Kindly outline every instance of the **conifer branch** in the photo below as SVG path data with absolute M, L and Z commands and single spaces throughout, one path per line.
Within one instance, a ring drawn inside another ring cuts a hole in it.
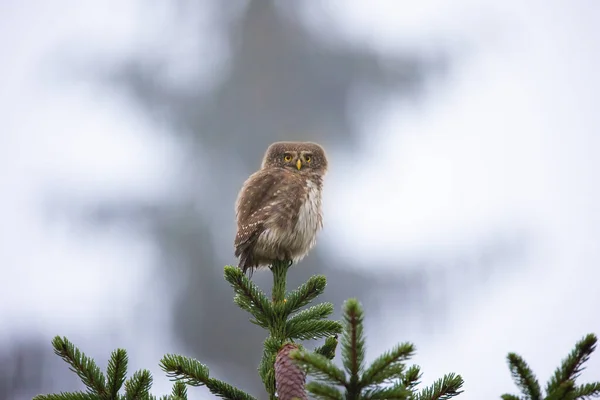
M 56 336 L 52 342 L 54 348 L 54 352 L 69 364 L 69 369 L 78 375 L 90 393 L 97 394 L 101 399 L 106 399 L 108 395 L 106 388 L 106 381 L 104 375 L 96 364 L 93 359 L 89 358 L 77 348 L 65 337 Z
M 515 384 L 519 387 L 526 398 L 533 400 L 542 400 L 541 388 L 535 375 L 525 361 L 518 355 L 514 353 L 509 353 L 507 357 L 510 371 Z
M 464 383 L 462 378 L 462 376 L 451 373 L 444 376 L 443 378 L 436 381 L 430 386 L 424 389 L 418 394 L 415 397 L 416 400 L 444 400 L 449 399 L 462 393 L 460 389 Z
M 173 400 L 187 400 L 187 387 L 184 383 L 180 381 L 176 381 L 173 386 L 172 392 L 172 396 Z
M 126 351 L 123 349 L 117 349 L 111 353 L 108 364 L 107 370 L 108 390 L 111 400 L 116 399 L 118 394 L 126 379 L 128 359 Z
M 588 399 L 594 397 L 600 397 L 600 382 L 594 382 L 596 383 L 591 383 L 580 386 L 575 389 L 574 399 Z
M 132 377 L 125 381 L 125 400 L 146 400 L 149 395 L 149 391 L 152 385 L 152 376 L 148 370 L 141 370 L 135 372 Z
M 325 340 L 325 345 L 318 347 L 314 350 L 314 353 L 319 354 L 331 360 L 335 357 L 335 351 L 337 347 L 338 341 L 338 335 L 332 335 Z
M 411 365 L 405 373 L 402 379 L 402 383 L 407 389 L 412 390 L 419 384 L 422 375 L 420 369 L 420 367 L 416 365 Z
M 361 389 L 360 382 L 360 374 L 364 368 L 365 346 L 365 339 L 363 335 L 363 310 L 357 299 L 348 299 L 344 305 L 344 321 L 345 325 L 341 340 L 342 348 L 342 356 L 343 364 L 349 376 L 349 381 L 346 387 L 347 393 L 353 396 L 357 396 Z
M 556 389 L 549 393 L 548 392 L 545 400 L 557 400 L 572 399 L 575 391 L 575 386 L 573 381 L 567 380 L 559 385 Z
M 404 343 L 396 346 L 390 351 L 383 354 L 376 359 L 372 363 L 365 371 L 362 376 L 360 385 L 363 387 L 384 382 L 391 379 L 403 379 L 404 366 L 403 362 L 413 356 L 415 352 L 414 346 L 409 343 Z
M 307 321 L 296 321 L 292 322 L 288 321 L 286 324 L 286 338 L 293 339 L 306 340 L 326 337 L 341 333 L 342 327 L 338 321 L 326 320 L 309 320 Z
M 276 387 L 274 366 L 276 358 L 277 350 L 273 350 L 265 347 L 261 361 L 259 365 L 259 374 L 267 392 L 271 398 L 275 398 Z
M 100 396 L 96 394 L 81 392 L 68 392 L 70 393 L 60 392 L 62 393 L 55 394 L 37 395 L 31 400 L 101 400 Z
M 273 313 L 270 301 L 264 293 L 251 281 L 244 274 L 239 268 L 232 266 L 226 266 L 224 270 L 225 278 L 233 288 L 235 293 L 234 301 L 239 307 L 248 312 L 255 318 L 255 323 L 264 328 L 268 329 L 271 323 L 270 318 Z
M 390 387 L 384 387 L 366 390 L 360 400 L 405 400 L 410 399 L 412 395 L 412 391 L 407 389 L 401 384 L 397 384 Z
M 297 321 L 315 320 L 319 320 L 324 319 L 331 315 L 334 311 L 334 307 L 332 303 L 326 302 L 312 306 L 309 308 L 298 312 L 292 316 L 288 319 L 288 323 L 293 323 Z
M 229 400 L 256 400 L 254 397 L 231 385 L 222 381 L 216 379 L 210 378 L 206 385 L 209 390 L 218 397 Z
M 501 397 L 502 400 L 522 400 L 521 398 L 515 395 L 509 394 L 503 394 Z
M 194 386 L 205 386 L 215 395 L 226 399 L 237 400 L 253 400 L 254 398 L 246 393 L 222 381 L 209 377 L 209 371 L 207 367 L 196 360 L 191 358 L 172 354 L 167 354 L 161 359 L 160 366 L 166 373 L 169 378 L 177 380 L 187 385 Z
M 322 355 L 301 350 L 297 350 L 290 353 L 290 357 L 297 362 L 300 366 L 304 367 L 309 374 L 320 380 L 331 383 L 344 386 L 347 384 L 346 375 L 344 371 L 336 366 L 332 361 Z
M 306 389 L 311 395 L 317 399 L 326 400 L 343 400 L 344 398 L 341 392 L 336 388 L 330 385 L 321 382 L 313 381 L 306 384 Z
M 273 264 L 270 268 L 273 274 L 272 302 L 277 304 L 284 302 L 286 290 L 287 272 L 290 265 L 288 261 L 278 261 Z
M 295 312 L 302 307 L 310 303 L 315 298 L 324 292 L 326 285 L 326 277 L 322 275 L 314 275 L 308 279 L 308 281 L 295 290 L 290 292 L 286 297 L 286 301 L 284 309 L 285 316 Z
M 160 366 L 169 378 L 175 379 L 182 382 L 187 385 L 194 386 L 200 386 L 205 385 L 209 378 L 209 371 L 207 367 L 195 359 L 173 354 L 167 354 L 160 360 Z
M 563 383 L 569 380 L 575 381 L 583 369 L 583 364 L 587 362 L 594 351 L 596 347 L 597 339 L 594 334 L 588 334 L 578 342 L 577 342 L 573 351 L 562 361 L 561 366 L 557 368 L 553 376 L 549 381 L 546 388 L 547 393 L 550 394 L 555 390 Z

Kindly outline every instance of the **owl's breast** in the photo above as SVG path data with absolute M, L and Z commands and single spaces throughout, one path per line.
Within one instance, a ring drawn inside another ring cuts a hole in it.
M 306 251 L 314 245 L 317 231 L 322 227 L 321 204 L 321 192 L 319 186 L 309 179 L 306 184 L 306 197 L 299 210 L 297 222 L 294 231 L 295 235 L 299 241 L 299 247 Z

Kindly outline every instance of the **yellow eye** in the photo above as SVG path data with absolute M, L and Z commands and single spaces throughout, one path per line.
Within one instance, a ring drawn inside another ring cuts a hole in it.
M 292 160 L 292 156 L 288 154 L 287 153 L 284 157 L 284 161 L 286 162 L 290 162 Z
M 305 161 L 308 163 L 310 163 L 312 159 L 312 157 L 307 155 L 306 157 L 305 155 Z

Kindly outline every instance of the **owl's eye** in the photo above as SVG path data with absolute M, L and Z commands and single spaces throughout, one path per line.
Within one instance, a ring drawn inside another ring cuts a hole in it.
M 290 162 L 292 160 L 292 156 L 290 154 L 286 154 L 284 157 L 284 161 L 286 162 Z
M 305 156 L 305 160 L 308 164 L 309 163 L 312 161 L 312 157 L 308 155 Z

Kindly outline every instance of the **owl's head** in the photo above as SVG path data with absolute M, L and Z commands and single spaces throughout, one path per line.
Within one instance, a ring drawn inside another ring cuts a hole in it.
M 301 174 L 306 174 L 317 173 L 324 175 L 327 170 L 328 163 L 324 149 L 318 144 L 310 142 L 275 142 L 269 146 L 263 159 L 262 168 L 267 168 L 276 167 L 289 169 Z

